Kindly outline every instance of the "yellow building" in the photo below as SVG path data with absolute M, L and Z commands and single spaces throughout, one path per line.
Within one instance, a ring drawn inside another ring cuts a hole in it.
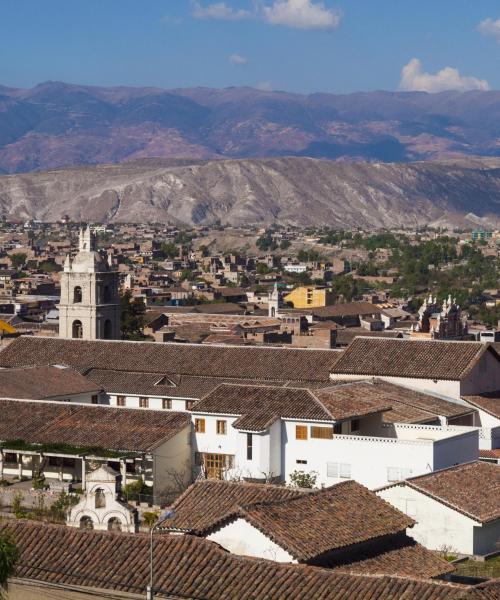
M 301 309 L 325 307 L 323 306 L 333 305 L 335 301 L 334 293 L 324 287 L 302 286 L 294 289 L 294 290 L 284 297 L 284 302 L 292 304 L 294 308 Z

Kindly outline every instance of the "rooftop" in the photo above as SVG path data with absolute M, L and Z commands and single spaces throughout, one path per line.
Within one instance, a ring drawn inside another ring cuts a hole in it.
M 88 405 L 0 399 L 0 440 L 4 442 L 22 441 L 27 444 L 58 444 L 79 447 L 97 447 L 112 450 L 136 452 L 149 452 L 190 425 L 190 417 L 188 413 L 178 412 L 129 409 Z
M 417 477 L 410 478 L 405 481 L 394 485 L 408 485 L 481 523 L 486 523 L 500 518 L 500 466 L 482 461 L 477 461 L 459 465 Z
M 263 600 L 291 598 L 296 600 L 365 600 L 372 598 L 401 600 L 497 600 L 499 582 L 491 582 L 471 587 L 437 581 L 376 575 L 343 574 L 333 570 L 300 565 L 284 565 L 265 560 L 243 558 L 229 554 L 207 540 L 189 535 L 178 536 L 158 535 L 155 541 L 155 586 L 160 594 L 171 597 L 222 600 L 233 598 L 240 600 Z M 19 520 L 0 523 L 0 530 L 10 532 L 15 538 L 21 553 L 15 577 L 65 586 L 80 586 L 139 594 L 143 594 L 149 579 L 149 536 L 141 534 L 133 535 L 107 532 L 89 531 L 42 523 Z
M 343 353 L 339 354 L 336 363 L 332 369 L 332 374 L 343 375 L 360 375 L 405 377 L 450 380 L 458 380 L 464 377 L 474 366 L 484 353 L 491 352 L 500 361 L 499 356 L 494 348 L 486 344 L 475 342 L 466 342 L 388 339 L 377 339 L 366 337 L 357 337 Z
M 42 366 L 40 367 L 28 367 L 9 369 L 0 369 L 0 388 L 2 396 L 15 399 L 15 398 L 35 400 L 40 400 L 84 393 L 98 393 L 103 388 L 97 383 L 91 381 L 73 369 L 56 366 Z
M 115 341 L 94 341 L 32 337 L 16 338 L 0 355 L 0 367 L 14 367 L 63 363 L 81 371 L 93 368 L 98 369 L 165 374 L 172 373 L 184 375 L 213 376 L 251 379 L 305 381 L 328 381 L 331 368 L 339 355 L 336 351 L 328 350 L 257 347 L 242 347 L 188 344 Z

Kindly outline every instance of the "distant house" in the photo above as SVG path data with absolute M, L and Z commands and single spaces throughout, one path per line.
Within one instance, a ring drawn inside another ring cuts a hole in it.
M 498 544 L 500 540 L 500 466 L 479 462 L 472 462 L 418 477 L 413 477 L 383 488 L 376 493 L 418 523 L 407 532 L 411 537 L 428 548 L 434 550 L 447 549 L 448 553 L 456 553 L 474 555 L 484 555 L 498 551 Z

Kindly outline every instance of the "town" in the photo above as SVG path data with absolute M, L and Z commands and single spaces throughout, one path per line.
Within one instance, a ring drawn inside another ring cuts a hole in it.
M 423 229 L 354 231 L 278 227 L 237 229 L 220 225 L 190 229 L 154 224 L 78 224 L 67 217 L 56 223 L 2 221 L 0 228 L 0 531 L 21 555 L 8 589 L 13 598 L 51 598 L 71 586 L 73 597 L 153 597 L 222 599 L 328 598 L 497 598 L 500 573 L 500 251 L 500 231 Z

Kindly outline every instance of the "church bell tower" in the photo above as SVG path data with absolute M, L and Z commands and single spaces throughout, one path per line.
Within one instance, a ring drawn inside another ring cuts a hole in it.
M 89 227 L 80 229 L 79 240 L 79 251 L 73 260 L 67 255 L 64 265 L 64 270 L 61 276 L 61 298 L 59 306 L 59 337 L 66 338 L 76 338 L 88 340 L 105 339 L 120 339 L 120 305 L 118 273 L 97 250 L 95 235 Z

